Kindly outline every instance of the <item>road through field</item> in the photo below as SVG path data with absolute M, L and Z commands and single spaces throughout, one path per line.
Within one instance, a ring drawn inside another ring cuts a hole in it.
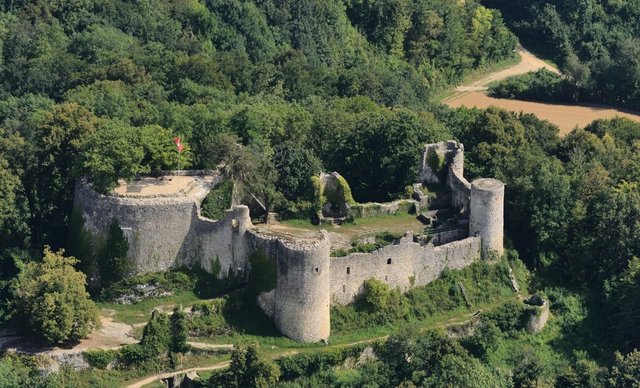
M 613 108 L 596 106 L 541 103 L 510 99 L 500 99 L 487 96 L 486 91 L 490 83 L 515 75 L 537 70 L 544 67 L 551 71 L 559 73 L 556 68 L 544 62 L 526 50 L 520 49 L 521 62 L 511 67 L 488 75 L 480 80 L 468 84 L 457 86 L 456 93 L 441 101 L 451 107 L 486 108 L 493 106 L 516 112 L 521 112 L 534 114 L 540 118 L 556 124 L 560 129 L 560 136 L 564 136 L 576 127 L 583 127 L 597 119 L 606 119 L 618 116 L 640 122 L 640 115 L 621 111 Z

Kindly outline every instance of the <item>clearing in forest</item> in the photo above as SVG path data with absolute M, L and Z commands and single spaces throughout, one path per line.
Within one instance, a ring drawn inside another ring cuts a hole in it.
M 480 80 L 465 85 L 461 85 L 456 88 L 456 93 L 446 98 L 442 102 L 453 108 L 463 107 L 483 109 L 494 106 L 510 111 L 534 114 L 541 119 L 547 120 L 560 128 L 560 136 L 564 136 L 576 127 L 583 127 L 597 119 L 609 119 L 618 116 L 640 122 L 640 115 L 626 112 L 616 109 L 602 106 L 557 104 L 532 102 L 513 99 L 499 99 L 488 96 L 486 92 L 490 83 L 508 78 L 508 77 L 535 71 L 544 67 L 552 72 L 559 73 L 558 69 L 548 64 L 522 48 L 518 50 L 521 58 L 520 63 L 503 70 L 490 74 Z

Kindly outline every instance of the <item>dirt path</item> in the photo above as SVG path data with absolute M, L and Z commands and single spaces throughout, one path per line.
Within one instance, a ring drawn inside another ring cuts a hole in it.
M 33 354 L 40 354 L 52 356 L 78 354 L 90 349 L 116 349 L 124 345 L 139 342 L 133 336 L 133 327 L 124 323 L 114 322 L 110 316 L 101 316 L 102 327 L 98 330 L 94 330 L 87 338 L 71 348 L 67 349 L 47 346 L 28 338 L 18 336 L 12 333 L 0 337 L 0 351 L 7 349 L 13 349 L 18 352 Z
M 183 370 L 175 372 L 170 372 L 162 373 L 147 377 L 141 380 L 126 386 L 129 388 L 139 388 L 143 387 L 156 381 L 172 377 L 176 375 L 189 373 L 194 372 L 207 371 L 223 369 L 229 367 L 230 363 L 229 361 L 226 361 L 203 367 L 196 367 Z
M 522 47 L 518 49 L 518 53 L 521 59 L 519 63 L 510 67 L 490 74 L 479 80 L 456 87 L 456 93 L 444 99 L 442 102 L 447 103 L 454 101 L 471 92 L 482 91 L 487 90 L 490 83 L 508 78 L 512 76 L 523 74 L 545 68 L 554 73 L 560 74 L 559 70 L 555 67 L 541 60 Z
M 537 70 L 544 67 L 553 72 L 559 74 L 558 69 L 546 63 L 524 49 L 520 49 L 521 62 L 511 67 L 491 74 L 477 81 L 456 87 L 456 93 L 446 98 L 442 102 L 453 108 L 463 107 L 484 109 L 493 106 L 516 112 L 531 113 L 558 126 L 560 130 L 560 136 L 564 136 L 576 127 L 583 127 L 597 119 L 609 119 L 619 116 L 640 122 L 640 115 L 622 111 L 612 108 L 595 106 L 540 103 L 511 99 L 499 99 L 488 96 L 486 92 L 488 85 L 492 82 L 504 79 L 508 77 Z
M 167 372 L 144 377 L 139 380 L 125 386 L 128 388 L 141 388 L 157 381 L 175 376 L 192 372 L 217 370 L 229 367 L 230 361 L 224 361 L 207 366 L 190 368 L 171 372 Z M 479 309 L 473 312 L 467 313 L 460 316 L 450 318 L 445 321 L 425 326 L 423 330 L 439 328 L 444 328 L 464 324 L 468 322 L 484 310 Z M 323 349 L 350 347 L 364 344 L 369 344 L 388 339 L 389 335 L 385 335 L 341 344 L 331 345 Z M 295 355 L 301 352 L 297 350 L 285 350 L 271 356 L 271 360 Z M 215 346 L 231 346 L 229 345 L 212 345 Z M 199 346 L 204 344 L 197 343 Z

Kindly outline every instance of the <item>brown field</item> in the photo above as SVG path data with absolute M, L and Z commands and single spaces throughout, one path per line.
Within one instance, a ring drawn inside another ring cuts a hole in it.
M 441 101 L 451 107 L 486 108 L 493 106 L 516 112 L 531 113 L 542 119 L 547 120 L 560 128 L 560 136 L 564 136 L 576 127 L 583 127 L 597 119 L 606 119 L 620 116 L 636 121 L 640 121 L 640 115 L 629 113 L 606 107 L 541 103 L 507 99 L 499 99 L 490 97 L 485 94 L 489 84 L 512 76 L 537 70 L 544 67 L 551 71 L 559 74 L 558 69 L 536 57 L 521 47 L 518 51 L 520 62 L 513 66 L 487 75 L 481 79 L 456 88 L 455 93 Z
M 518 112 L 531 113 L 542 119 L 547 120 L 557 125 L 560 129 L 560 135 L 562 136 L 567 134 L 576 127 L 583 127 L 597 119 L 604 119 L 613 118 L 619 116 L 640 122 L 640 115 L 623 112 L 615 109 L 603 107 L 591 106 L 569 105 L 541 103 L 523 101 L 519 100 L 501 99 L 490 97 L 481 92 L 471 92 L 462 95 L 455 99 L 446 102 L 446 104 L 452 107 L 459 107 L 463 106 L 467 107 L 486 108 L 493 106 L 499 107 L 511 111 Z

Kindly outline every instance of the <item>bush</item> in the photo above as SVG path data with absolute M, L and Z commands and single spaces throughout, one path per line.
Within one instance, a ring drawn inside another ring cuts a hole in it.
M 84 358 L 91 367 L 99 369 L 106 369 L 111 362 L 115 361 L 118 354 L 118 352 L 114 350 L 108 350 L 96 349 L 94 350 L 88 350 L 82 353 Z
M 438 153 L 435 149 L 431 149 L 427 157 L 427 163 L 434 175 L 436 175 L 441 183 L 446 182 L 446 177 L 447 171 L 445 167 L 446 166 L 445 155 Z
M 225 335 L 230 334 L 231 329 L 227 324 L 223 316 L 223 312 L 226 307 L 227 299 L 223 298 L 219 298 L 210 301 L 194 304 L 191 309 L 191 313 L 187 319 L 187 327 L 190 335 L 197 337 L 209 337 L 217 335 Z
M 119 281 L 102 290 L 100 296 L 100 300 L 107 302 L 112 302 L 120 297 L 134 293 L 135 295 L 136 286 L 143 285 L 155 285 L 159 289 L 155 290 L 160 293 L 165 292 L 176 293 L 195 290 L 197 284 L 202 283 L 204 279 L 212 276 L 204 271 L 180 269 L 165 272 L 151 273 L 129 277 Z
M 230 180 L 226 180 L 219 184 L 208 193 L 201 205 L 201 212 L 202 216 L 215 220 L 219 220 L 224 218 L 226 210 L 230 208 L 232 204 L 233 182 Z
M 281 372 L 281 380 L 290 381 L 305 376 L 311 376 L 322 371 L 328 370 L 344 362 L 347 358 L 352 357 L 357 358 L 367 345 L 359 345 L 343 349 L 334 349 L 330 351 L 325 351 L 314 353 L 305 353 L 287 357 L 280 358 L 276 362 L 280 368 Z
M 514 334 L 518 331 L 522 330 L 525 326 L 527 317 L 525 313 L 526 308 L 522 303 L 511 301 L 504 304 L 498 308 L 486 314 L 483 318 L 486 322 L 490 322 L 496 325 L 503 333 L 510 334 Z
M 398 240 L 401 236 L 401 235 L 389 233 L 390 232 L 383 232 L 375 235 L 375 243 L 364 243 L 352 242 L 352 248 L 347 250 L 342 248 L 331 252 L 331 256 L 336 257 L 341 257 L 346 256 L 352 253 L 368 253 L 373 252 L 383 247 L 391 244 Z
M 537 101 L 560 102 L 576 102 L 575 94 L 577 89 L 558 75 L 546 69 L 541 69 L 537 71 L 511 77 L 490 86 L 490 92 L 491 96 L 499 98 L 507 98 Z
M 105 244 L 99 255 L 99 260 L 98 262 L 102 287 L 106 287 L 123 278 L 127 275 L 130 265 L 127 255 L 129 248 L 129 243 L 121 228 L 117 219 L 113 218 L 110 224 L 107 235 L 107 239 Z

